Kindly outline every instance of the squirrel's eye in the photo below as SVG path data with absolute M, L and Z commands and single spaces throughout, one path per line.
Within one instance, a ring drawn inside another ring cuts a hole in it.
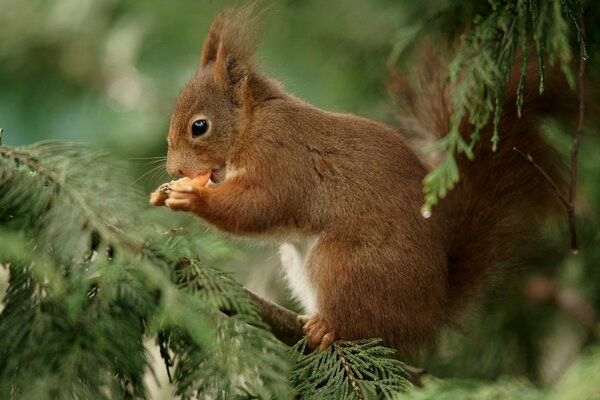
M 209 125 L 208 121 L 204 119 L 201 119 L 194 121 L 192 125 L 192 138 L 196 138 L 202 135 L 207 132 Z

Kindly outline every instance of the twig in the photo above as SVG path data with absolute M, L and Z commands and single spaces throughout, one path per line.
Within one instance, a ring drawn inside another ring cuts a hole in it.
M 570 234 L 570 245 L 572 254 L 578 254 L 579 250 L 578 245 L 576 229 L 575 212 L 575 207 L 574 203 L 577 173 L 577 162 L 583 129 L 584 121 L 585 100 L 584 83 L 586 61 L 584 40 L 582 36 L 579 41 L 580 45 L 579 70 L 578 81 L 579 103 L 578 124 L 571 151 L 570 182 L 568 197 L 563 194 L 554 180 L 535 161 L 530 154 L 526 154 L 516 147 L 512 149 L 516 151 L 534 166 L 552 187 L 557 196 L 566 208 L 567 212 Z M 580 31 L 583 36 L 585 33 L 583 11 L 580 11 Z
M 3 131 L 5 129 L 1 128 L 0 129 L 0 145 L 2 145 L 2 141 Z
M 364 397 L 357 383 L 356 378 L 343 352 L 336 343 L 333 343 L 333 347 L 339 357 L 341 362 L 350 382 L 354 392 L 357 400 L 364 400 Z
M 570 205 L 569 201 L 563 194 L 556 183 L 544 170 L 533 158 L 530 154 L 524 152 L 517 147 L 513 147 L 514 152 L 515 151 L 524 158 L 531 163 L 546 180 L 550 184 L 554 191 L 556 195 L 566 208 L 569 209 Z
M 269 325 L 274 336 L 283 343 L 289 346 L 294 346 L 304 335 L 303 327 L 308 318 L 292 311 L 279 305 L 262 298 L 246 288 L 243 288 L 249 298 L 259 309 L 261 313 L 263 321 Z M 433 380 L 439 380 L 435 376 L 428 374 L 424 369 L 406 365 L 403 368 L 408 375 L 408 380 L 416 387 L 424 387 L 423 378 L 427 377 Z M 182 259 L 177 263 L 177 268 L 187 268 L 190 264 L 189 259 Z M 333 346 L 337 353 L 340 354 L 340 350 L 334 342 Z M 346 369 L 350 379 L 351 370 Z M 362 399 L 357 394 L 357 398 Z M 346 362 L 343 358 L 342 363 Z
M 571 249 L 574 254 L 578 254 L 578 246 L 575 226 L 574 205 L 574 200 L 576 184 L 577 168 L 577 162 L 583 128 L 584 122 L 585 101 L 584 84 L 584 80 L 586 63 L 584 41 L 582 36 L 579 41 L 580 45 L 579 70 L 578 82 L 579 98 L 579 108 L 578 125 L 573 144 L 571 155 L 571 178 L 569 194 L 569 201 L 570 207 L 568 211 L 569 224 L 571 232 Z M 585 31 L 583 9 L 580 13 L 580 26 L 581 34 L 584 35 Z
M 246 288 L 245 290 L 252 302 L 256 304 L 261 312 L 264 321 L 270 326 L 273 333 L 280 341 L 290 346 L 295 345 L 303 336 L 303 326 L 306 321 L 306 318 L 276 304 L 270 302 L 260 297 Z

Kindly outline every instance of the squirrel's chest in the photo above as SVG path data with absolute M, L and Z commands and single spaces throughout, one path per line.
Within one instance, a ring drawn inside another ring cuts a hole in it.
M 280 247 L 280 253 L 281 261 L 284 271 L 286 280 L 294 298 L 299 301 L 303 308 L 305 313 L 312 314 L 317 312 L 316 299 L 316 293 L 313 285 L 308 276 L 306 268 L 306 260 L 309 254 L 317 240 L 316 237 L 294 241 L 284 242 Z

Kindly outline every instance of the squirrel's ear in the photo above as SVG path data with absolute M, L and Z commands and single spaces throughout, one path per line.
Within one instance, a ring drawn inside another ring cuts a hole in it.
M 218 51 L 215 63 L 214 76 L 215 82 L 237 88 L 243 86 L 250 72 L 250 67 L 243 61 L 238 59 L 232 54 L 227 54 L 221 46 Z
M 220 38 L 223 24 L 231 10 L 228 8 L 222 10 L 212 22 L 202 48 L 200 64 L 200 68 L 204 68 L 208 64 L 216 60 L 217 53 L 219 46 Z
M 214 54 L 214 76 L 215 82 L 232 86 L 236 88 L 241 88 L 252 71 L 252 58 L 258 46 L 258 38 L 264 12 L 255 13 L 256 3 L 250 3 L 243 7 L 229 10 L 219 15 L 218 34 L 218 45 L 215 51 L 212 46 L 207 44 L 207 54 Z M 208 60 L 212 59 L 207 56 Z

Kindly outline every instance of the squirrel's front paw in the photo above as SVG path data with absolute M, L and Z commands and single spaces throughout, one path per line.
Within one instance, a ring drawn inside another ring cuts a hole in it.
M 149 201 L 150 205 L 157 206 L 161 206 L 165 205 L 165 201 L 169 198 L 169 194 L 171 193 L 170 185 L 175 182 L 171 182 L 163 184 L 158 188 L 150 195 L 150 199 Z
M 201 203 L 205 190 L 205 186 L 210 178 L 210 173 L 206 174 L 194 179 L 187 179 L 179 180 L 169 185 L 170 192 L 167 199 L 164 201 L 164 205 L 172 210 L 183 211 L 194 211 L 201 207 Z
M 318 347 L 319 352 L 326 350 L 336 339 L 336 335 L 327 321 L 318 315 L 312 315 L 304 326 L 304 332 L 308 342 L 308 346 L 313 349 Z
M 199 208 L 205 190 L 205 186 L 210 178 L 210 172 L 193 179 L 185 178 L 161 185 L 156 191 L 152 193 L 150 200 L 151 205 L 159 206 L 163 205 L 173 210 L 186 211 L 193 211 Z

